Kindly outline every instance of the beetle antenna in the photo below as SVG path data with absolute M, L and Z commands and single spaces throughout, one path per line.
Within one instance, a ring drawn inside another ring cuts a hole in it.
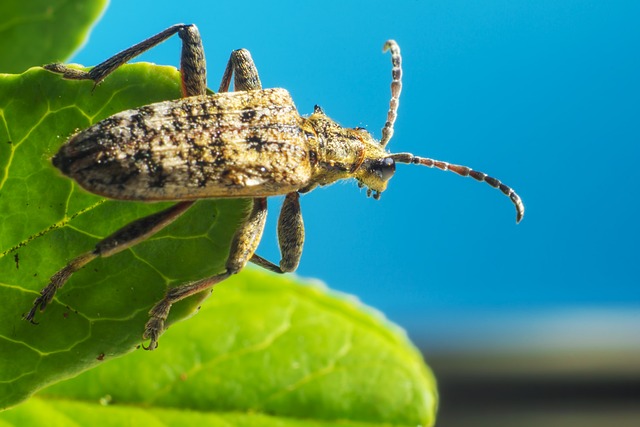
M 390 51 L 392 63 L 392 74 L 391 93 L 390 106 L 387 115 L 387 120 L 382 130 L 382 137 L 380 144 L 384 147 L 389 142 L 393 135 L 394 131 L 394 124 L 396 120 L 399 103 L 399 97 L 402 90 L 402 60 L 399 45 L 393 40 L 388 40 L 383 47 L 383 52 Z
M 398 153 L 390 156 L 394 161 L 402 163 L 417 164 L 423 165 L 432 168 L 434 167 L 444 171 L 451 171 L 457 174 L 465 177 L 469 176 L 480 182 L 485 182 L 492 187 L 499 189 L 502 193 L 509 197 L 516 209 L 517 214 L 516 221 L 518 223 L 522 220 L 525 210 L 522 200 L 514 190 L 497 179 L 489 176 L 485 173 L 474 170 L 466 166 L 457 165 L 437 160 L 415 156 L 409 153 Z

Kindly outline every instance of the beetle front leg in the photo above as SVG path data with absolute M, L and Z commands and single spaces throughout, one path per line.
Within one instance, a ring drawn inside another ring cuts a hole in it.
M 299 264 L 302 252 L 304 241 L 304 225 L 299 202 L 300 195 L 296 192 L 292 192 L 287 195 L 283 203 L 278 223 L 278 240 L 282 257 L 280 264 L 281 270 L 285 272 L 292 272 L 296 270 Z
M 114 233 L 97 243 L 93 250 L 77 257 L 71 261 L 62 269 L 52 276 L 48 285 L 40 291 L 40 296 L 36 298 L 30 311 L 23 317 L 34 324 L 34 318 L 37 311 L 43 311 L 52 300 L 56 293 L 69 279 L 74 273 L 93 260 L 98 257 L 108 257 L 124 250 L 146 239 L 164 228 L 175 220 L 190 208 L 194 202 L 189 201 L 176 204 L 164 210 L 136 220 L 126 225 Z
M 281 255 L 281 259 L 279 266 L 255 254 L 253 256 L 250 261 L 257 265 L 274 272 L 279 273 L 292 272 L 296 270 L 299 264 L 302 253 L 304 241 L 304 225 L 299 202 L 299 195 L 296 191 L 287 195 L 283 203 L 278 222 L 278 239 Z
M 225 267 L 225 271 L 220 274 L 194 282 L 185 284 L 169 289 L 165 297 L 154 306 L 149 312 L 150 318 L 145 327 L 143 338 L 150 339 L 149 346 L 145 348 L 151 350 L 157 348 L 158 338 L 164 329 L 164 325 L 172 305 L 183 299 L 208 289 L 240 271 L 252 257 L 261 239 L 264 229 L 267 211 L 267 198 L 254 198 L 253 206 L 243 223 L 234 235 Z

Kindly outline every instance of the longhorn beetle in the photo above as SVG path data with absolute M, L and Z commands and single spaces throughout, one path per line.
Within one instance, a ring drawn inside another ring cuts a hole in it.
M 54 165 L 88 191 L 112 199 L 146 201 L 176 201 L 176 205 L 130 223 L 96 244 L 94 249 L 75 258 L 53 276 L 24 318 L 32 322 L 37 310 L 43 311 L 71 275 L 97 257 L 107 257 L 129 248 L 156 233 L 179 217 L 199 199 L 246 197 L 254 199 L 252 207 L 233 237 L 224 272 L 170 289 L 150 311 L 142 338 L 151 340 L 147 349 L 155 349 L 172 304 L 209 288 L 238 272 L 250 261 L 276 273 L 296 271 L 302 252 L 304 231 L 298 195 L 342 179 L 353 178 L 367 188 L 367 195 L 378 199 L 395 171 L 395 163 L 409 163 L 447 170 L 485 182 L 503 192 L 515 205 L 518 223 L 524 215 L 524 205 L 516 193 L 498 180 L 466 167 L 404 153 L 390 154 L 385 149 L 393 134 L 402 84 L 400 47 L 391 39 L 384 44 L 384 51 L 390 50 L 392 62 L 391 100 L 381 140 L 377 141 L 363 128 L 343 128 L 331 119 L 317 106 L 309 117 L 300 116 L 288 92 L 283 89 L 263 89 L 249 50 L 232 51 L 217 94 L 207 94 L 204 50 L 196 25 L 177 24 L 117 54 L 86 72 L 58 64 L 45 65 L 46 69 L 63 75 L 66 79 L 93 80 L 96 85 L 121 65 L 177 33 L 182 40 L 181 69 L 183 99 L 157 103 L 118 113 L 72 136 L 52 159 Z M 254 254 L 264 230 L 268 196 L 285 195 L 278 223 L 278 237 L 282 261 L 277 265 Z M 235 92 L 228 92 L 233 74 Z

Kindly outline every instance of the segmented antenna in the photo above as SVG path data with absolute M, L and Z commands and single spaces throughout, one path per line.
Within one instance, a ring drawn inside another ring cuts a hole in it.
M 399 45 L 393 40 L 388 40 L 383 47 L 383 53 L 390 49 L 392 64 L 392 73 L 391 94 L 390 105 L 387 116 L 387 120 L 382 130 L 382 137 L 380 144 L 384 147 L 389 142 L 393 135 L 394 131 L 394 124 L 396 120 L 399 103 L 399 98 L 402 88 L 402 60 Z
M 444 171 L 451 171 L 457 174 L 465 177 L 469 176 L 480 182 L 485 182 L 492 187 L 499 189 L 502 193 L 509 197 L 515 207 L 517 212 L 516 221 L 518 223 L 522 220 L 525 210 L 524 204 L 521 199 L 514 190 L 497 179 L 489 176 L 485 173 L 474 170 L 466 166 L 457 165 L 437 160 L 415 156 L 409 153 L 400 153 L 389 156 L 396 162 L 418 164 L 433 168 L 434 167 Z

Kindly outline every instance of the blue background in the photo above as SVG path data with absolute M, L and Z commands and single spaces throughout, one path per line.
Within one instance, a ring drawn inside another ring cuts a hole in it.
M 177 22 L 197 23 L 204 40 L 210 88 L 217 88 L 230 51 L 244 46 L 251 51 L 264 86 L 288 88 L 302 114 L 311 114 L 315 103 L 344 126 L 364 126 L 378 138 L 389 106 L 390 58 L 380 52 L 385 39 L 394 38 L 401 44 L 404 62 L 404 85 L 395 135 L 388 148 L 470 166 L 495 176 L 518 191 L 528 209 L 522 224 L 516 225 L 513 205 L 498 191 L 465 177 L 417 166 L 401 165 L 380 201 L 369 199 L 352 181 L 315 191 L 301 198 L 308 238 L 298 275 L 320 278 L 333 288 L 353 294 L 407 328 L 422 347 L 432 350 L 462 346 L 539 342 L 543 345 L 638 345 L 640 341 L 640 281 L 639 276 L 637 163 L 640 158 L 640 1 L 525 1 L 495 0 L 479 2 L 450 0 L 377 2 L 365 1 L 284 2 L 135 1 L 113 0 L 85 46 L 72 60 L 91 66 Z M 180 44 L 177 36 L 139 59 L 178 66 Z M 280 200 L 271 201 L 269 225 L 258 253 L 270 260 L 279 260 L 274 228 Z

